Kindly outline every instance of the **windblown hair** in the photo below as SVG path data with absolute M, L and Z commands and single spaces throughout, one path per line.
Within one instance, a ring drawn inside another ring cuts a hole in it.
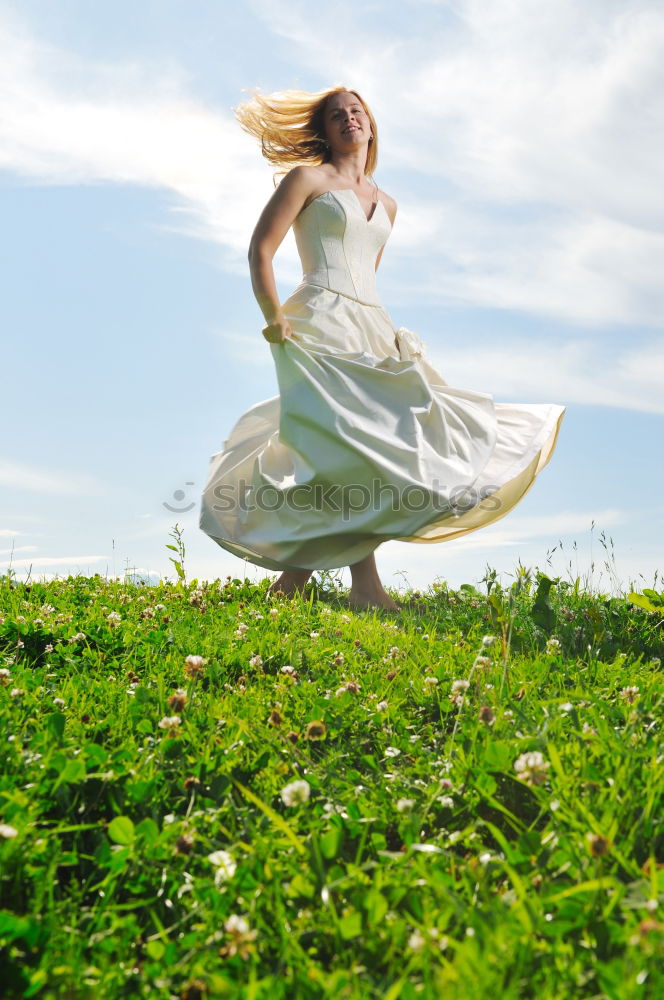
M 370 122 L 373 138 L 368 148 L 365 175 L 372 176 L 377 164 L 378 135 L 376 122 L 370 110 L 357 91 L 339 85 L 324 91 L 313 93 L 296 90 L 286 90 L 265 96 L 253 91 L 252 98 L 235 108 L 235 115 L 243 129 L 261 142 L 262 154 L 270 163 L 281 168 L 288 168 L 295 164 L 320 165 L 331 160 L 330 150 L 325 144 L 324 114 L 328 99 L 336 93 L 351 93 L 355 95 L 365 111 Z M 288 169 L 282 169 L 277 173 L 285 173 Z

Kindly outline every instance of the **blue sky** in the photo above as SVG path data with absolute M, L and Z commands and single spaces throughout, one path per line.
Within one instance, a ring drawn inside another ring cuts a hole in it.
M 237 5 L 190 0 L 88 1 L 0 0 L 0 249 L 4 430 L 0 451 L 0 573 L 11 565 L 19 579 L 98 573 L 173 576 L 167 545 L 176 522 L 183 530 L 188 576 L 203 579 L 265 572 L 227 554 L 198 529 L 199 503 L 210 461 L 243 411 L 278 392 L 269 347 L 261 336 L 262 317 L 251 292 L 245 253 L 258 214 L 273 190 L 272 171 L 231 113 L 252 88 L 319 90 L 341 82 L 362 92 L 379 122 L 378 184 L 400 204 L 397 222 L 377 273 L 381 296 L 395 323 L 417 331 L 448 384 L 490 393 L 497 402 L 557 402 L 567 406 L 556 452 L 520 505 L 495 525 L 454 541 L 433 545 L 385 544 L 376 555 L 386 585 L 424 587 L 436 579 L 476 583 L 492 565 L 507 585 L 519 562 L 608 591 L 651 585 L 662 571 L 664 362 L 664 202 L 660 191 L 664 149 L 664 8 L 647 0 L 410 0 L 313 6 L 302 0 L 261 0 Z M 274 260 L 283 299 L 300 280 L 292 233 Z

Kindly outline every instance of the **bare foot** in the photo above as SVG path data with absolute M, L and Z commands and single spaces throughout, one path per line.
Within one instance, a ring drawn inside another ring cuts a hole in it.
M 312 571 L 303 570 L 295 571 L 284 571 L 279 578 L 270 585 L 267 592 L 267 596 L 280 596 L 291 597 L 297 594 L 303 593 L 305 586 L 311 575 Z
M 364 608 L 377 607 L 389 610 L 401 610 L 401 606 L 394 601 L 381 586 L 381 589 L 369 590 L 361 590 L 357 588 L 352 588 L 348 599 L 351 607 L 359 608 Z

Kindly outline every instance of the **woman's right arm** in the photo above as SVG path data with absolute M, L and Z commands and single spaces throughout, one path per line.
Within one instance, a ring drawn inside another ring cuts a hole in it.
M 262 335 L 271 343 L 281 343 L 293 333 L 282 311 L 277 292 L 272 261 L 277 250 L 295 219 L 303 207 L 313 188 L 313 173 L 310 167 L 299 166 L 292 169 L 283 179 L 262 212 L 252 235 L 248 255 L 252 287 L 259 306 L 266 320 Z

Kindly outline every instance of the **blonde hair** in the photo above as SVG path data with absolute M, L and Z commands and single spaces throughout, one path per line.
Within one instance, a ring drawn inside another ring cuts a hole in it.
M 262 154 L 270 163 L 284 169 L 296 164 L 320 165 L 330 161 L 331 153 L 326 144 L 324 115 L 328 99 L 336 93 L 353 93 L 367 113 L 374 139 L 369 144 L 364 174 L 371 177 L 377 165 L 378 134 L 376 122 L 369 108 L 358 92 L 340 85 L 323 91 L 313 93 L 296 90 L 285 90 L 266 96 L 254 91 L 251 98 L 237 107 L 234 112 L 242 128 L 261 142 Z M 277 172 L 286 173 L 286 169 Z

